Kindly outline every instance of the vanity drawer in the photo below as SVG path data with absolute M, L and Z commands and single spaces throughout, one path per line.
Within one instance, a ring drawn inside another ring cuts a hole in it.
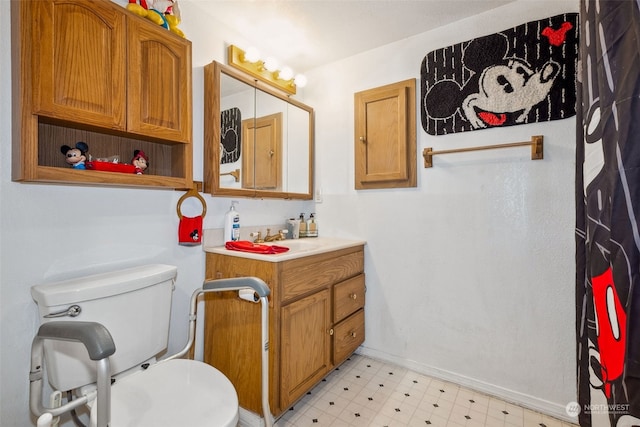
M 334 309 L 333 320 L 335 324 L 361 308 L 363 308 L 365 303 L 365 278 L 363 273 L 355 277 L 338 284 L 334 286 L 333 305 Z
M 362 248 L 350 248 L 343 250 L 302 258 L 284 262 L 281 274 L 281 282 L 283 286 L 281 292 L 283 304 L 321 288 L 325 288 L 360 274 L 364 271 L 364 253 Z
M 363 343 L 365 338 L 364 317 L 364 309 L 361 309 L 334 327 L 333 342 L 333 364 L 336 365 L 345 360 L 348 356 L 354 352 L 359 345 Z

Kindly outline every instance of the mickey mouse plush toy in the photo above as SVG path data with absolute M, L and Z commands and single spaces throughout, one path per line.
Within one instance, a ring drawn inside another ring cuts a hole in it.
M 75 148 L 70 147 L 66 145 L 61 145 L 61 151 L 66 157 L 66 162 L 70 165 L 75 169 L 86 169 L 85 164 L 86 158 L 86 154 L 88 150 L 88 145 L 84 142 L 81 141 L 76 143 Z

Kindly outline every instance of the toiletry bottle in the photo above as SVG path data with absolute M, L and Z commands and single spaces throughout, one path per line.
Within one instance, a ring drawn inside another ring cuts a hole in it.
M 287 239 L 298 239 L 299 237 L 299 229 L 300 221 L 294 218 L 291 218 L 287 220 Z
M 300 224 L 299 225 L 299 237 L 307 237 L 307 225 L 304 218 L 304 213 L 301 213 L 299 219 Z
M 240 215 L 235 209 L 234 205 L 238 203 L 237 201 L 232 201 L 231 206 L 229 210 L 225 215 L 224 232 L 224 242 L 233 241 L 238 241 L 240 237 Z
M 306 225 L 307 233 L 307 237 L 317 237 L 318 235 L 318 226 L 317 222 L 315 218 L 315 214 L 311 213 Z

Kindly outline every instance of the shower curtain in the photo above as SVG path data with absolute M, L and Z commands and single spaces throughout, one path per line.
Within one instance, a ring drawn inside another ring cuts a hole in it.
M 576 307 L 578 405 L 567 405 L 567 413 L 577 414 L 581 426 L 607 427 L 640 426 L 640 0 L 581 0 L 580 30 L 581 66 L 577 88 L 578 102 L 576 168 Z

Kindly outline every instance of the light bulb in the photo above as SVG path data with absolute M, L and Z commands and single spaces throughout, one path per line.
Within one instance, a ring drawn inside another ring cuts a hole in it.
M 258 50 L 254 47 L 249 47 L 246 51 L 244 55 L 244 59 L 248 62 L 253 63 L 257 62 L 260 59 L 260 55 Z
M 266 69 L 271 72 L 275 72 L 278 68 L 278 62 L 275 58 L 271 57 L 269 57 L 265 59 L 264 64 L 265 69 Z
M 293 71 L 291 68 L 287 67 L 283 67 L 279 72 L 278 74 L 278 78 L 287 81 L 292 79 L 293 77 Z
M 308 81 L 307 80 L 306 76 L 302 74 L 297 74 L 294 79 L 294 84 L 299 87 L 301 88 L 306 86 Z

